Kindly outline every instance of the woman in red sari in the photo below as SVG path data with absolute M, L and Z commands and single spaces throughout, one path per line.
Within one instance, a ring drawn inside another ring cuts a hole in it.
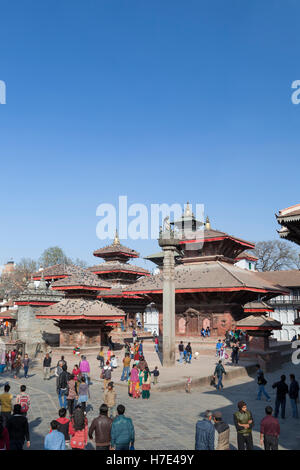
M 139 398 L 139 372 L 135 364 L 134 364 L 130 375 L 131 389 L 131 393 L 133 398 Z

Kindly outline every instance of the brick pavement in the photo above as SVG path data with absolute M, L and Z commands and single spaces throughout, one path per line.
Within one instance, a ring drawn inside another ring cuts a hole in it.
M 226 383 L 225 388 L 221 393 L 210 387 L 193 387 L 191 395 L 180 390 L 152 393 L 149 401 L 140 399 L 134 400 L 128 396 L 126 387 L 120 386 L 116 381 L 116 387 L 118 402 L 125 404 L 127 416 L 132 417 L 136 432 L 136 449 L 173 450 L 190 450 L 194 448 L 194 437 L 195 425 L 199 415 L 207 409 L 218 410 L 222 411 L 225 420 L 231 425 L 231 436 L 230 440 L 232 448 L 236 448 L 236 433 L 233 424 L 232 416 L 237 403 L 241 399 L 245 400 L 253 414 L 255 423 L 253 435 L 255 447 L 259 448 L 259 423 L 264 415 L 265 401 L 256 401 L 256 384 L 252 377 L 244 376 Z M 32 449 L 42 449 L 44 437 L 48 431 L 50 421 L 57 416 L 58 406 L 58 401 L 55 389 L 55 376 L 48 381 L 42 379 L 42 370 L 38 366 L 31 370 L 29 379 L 14 380 L 9 374 L 5 373 L 0 377 L 0 391 L 6 381 L 10 381 L 12 394 L 17 394 L 20 384 L 25 383 L 31 396 L 32 405 L 28 415 L 30 425 Z M 280 448 L 285 449 L 297 449 L 299 445 L 300 433 L 299 422 L 291 417 L 291 408 L 288 400 L 287 407 L 286 420 L 280 420 L 281 429 Z M 102 384 L 95 380 L 91 386 L 91 398 L 88 413 L 89 423 L 98 413 L 99 406 L 102 402 Z M 300 371 L 296 365 L 288 364 L 282 369 L 266 376 L 268 383 L 266 388 L 272 399 L 271 405 L 274 405 L 275 394 L 270 385 L 283 373 L 288 374 L 294 372 L 298 381 L 300 377 Z M 88 447 L 93 449 L 93 443 L 89 442 Z

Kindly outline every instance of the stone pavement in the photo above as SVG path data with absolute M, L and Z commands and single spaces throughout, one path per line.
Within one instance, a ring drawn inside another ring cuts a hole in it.
M 180 390 L 151 393 L 150 400 L 134 400 L 128 396 L 126 387 L 120 385 L 116 379 L 117 402 L 126 405 L 126 415 L 132 417 L 136 432 L 136 449 L 169 450 L 194 450 L 194 443 L 195 425 L 199 415 L 207 409 L 222 411 L 225 420 L 230 424 L 231 432 L 230 441 L 233 449 L 237 446 L 235 430 L 233 424 L 233 414 L 236 409 L 237 402 L 242 399 L 246 402 L 253 414 L 255 423 L 253 435 L 255 446 L 259 449 L 259 424 L 264 415 L 264 410 L 266 403 L 263 398 L 261 402 L 256 400 L 257 385 L 252 377 L 245 376 L 226 382 L 225 389 L 221 392 L 217 392 L 213 387 L 192 387 L 192 393 L 188 394 Z M 12 394 L 16 395 L 21 384 L 25 383 L 31 396 L 32 405 L 28 415 L 30 426 L 32 449 L 42 449 L 44 438 L 49 428 L 50 421 L 56 418 L 59 406 L 56 391 L 54 375 L 49 381 L 42 380 L 42 368 L 38 365 L 30 371 L 30 378 L 14 380 L 10 374 L 5 372 L 0 378 L 0 390 L 1 394 L 5 382 L 10 381 Z M 280 419 L 281 430 L 280 443 L 280 449 L 299 449 L 300 435 L 299 422 L 291 417 L 291 408 L 287 399 L 286 420 Z M 97 414 L 102 401 L 102 385 L 99 381 L 94 380 L 90 388 L 91 398 L 88 408 L 88 417 L 89 423 Z M 286 364 L 283 369 L 271 374 L 265 375 L 268 382 L 266 388 L 272 399 L 271 404 L 274 408 L 275 393 L 271 387 L 272 383 L 280 378 L 281 373 L 295 373 L 296 379 L 300 382 L 300 368 L 291 364 Z M 93 449 L 93 443 L 89 441 L 88 448 Z

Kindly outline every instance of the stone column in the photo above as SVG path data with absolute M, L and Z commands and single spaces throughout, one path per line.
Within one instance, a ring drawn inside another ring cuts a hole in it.
M 171 367 L 175 365 L 175 259 L 174 257 L 177 244 L 178 246 L 178 241 L 171 236 L 169 231 L 169 233 L 160 234 L 159 244 L 163 249 L 164 253 L 163 276 L 163 367 Z

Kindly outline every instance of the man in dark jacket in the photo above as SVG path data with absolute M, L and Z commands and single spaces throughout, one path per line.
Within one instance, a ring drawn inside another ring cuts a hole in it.
M 215 429 L 212 423 L 213 413 L 208 410 L 205 413 L 205 417 L 203 420 L 199 420 L 196 424 L 195 445 L 195 450 L 214 450 Z
M 44 380 L 48 379 L 49 381 L 50 377 L 50 372 L 51 362 L 51 358 L 49 354 L 50 353 L 46 353 L 46 355 L 44 359 L 43 364 Z
M 101 404 L 99 411 L 99 416 L 93 420 L 90 426 L 88 434 L 90 439 L 93 439 L 93 433 L 95 433 L 96 450 L 110 450 L 111 435 L 112 419 L 108 417 L 108 406 L 105 404 Z
M 229 444 L 230 430 L 229 425 L 223 421 L 222 417 L 222 413 L 218 411 L 214 413 L 214 424 L 218 439 L 216 450 L 229 450 L 230 448 Z
M 234 422 L 237 432 L 237 436 L 238 450 L 253 450 L 253 446 L 252 429 L 254 424 L 252 414 L 247 408 L 247 404 L 243 401 L 238 402 L 238 411 L 234 413 Z
M 10 450 L 23 450 L 23 446 L 26 438 L 27 444 L 27 448 L 31 447 L 30 446 L 30 441 L 28 421 L 26 417 L 21 412 L 21 406 L 18 404 L 14 405 L 13 414 L 9 419 L 6 426 L 9 434 L 10 444 Z
M 117 450 L 129 450 L 130 445 L 134 446 L 135 436 L 135 432 L 133 424 L 131 418 L 124 417 L 125 407 L 122 405 L 118 405 L 117 409 L 118 415 L 113 421 L 111 429 L 111 445 L 112 449 Z
M 290 380 L 289 395 L 291 403 L 292 410 L 292 414 L 294 418 L 298 419 L 298 414 L 297 401 L 299 393 L 299 385 L 297 381 L 295 380 L 295 376 L 294 374 L 290 374 Z
M 69 374 L 67 371 L 67 367 L 68 366 L 64 365 L 62 367 L 62 371 L 58 377 L 57 378 L 57 393 L 59 398 L 59 402 L 60 408 L 67 408 L 67 404 L 68 386 Z
M 289 392 L 287 384 L 285 383 L 286 377 L 285 375 L 282 375 L 280 381 L 273 384 L 272 387 L 277 389 L 275 405 L 275 415 L 274 413 L 275 418 L 277 418 L 279 413 L 279 409 L 281 406 L 281 418 L 285 420 L 285 418 L 286 396 Z
M 226 376 L 226 372 L 222 364 L 222 362 L 220 359 L 215 369 L 214 373 L 214 377 L 216 377 L 218 378 L 218 382 L 216 387 L 218 391 L 221 386 L 222 390 L 223 388 L 222 378 L 224 373 Z

